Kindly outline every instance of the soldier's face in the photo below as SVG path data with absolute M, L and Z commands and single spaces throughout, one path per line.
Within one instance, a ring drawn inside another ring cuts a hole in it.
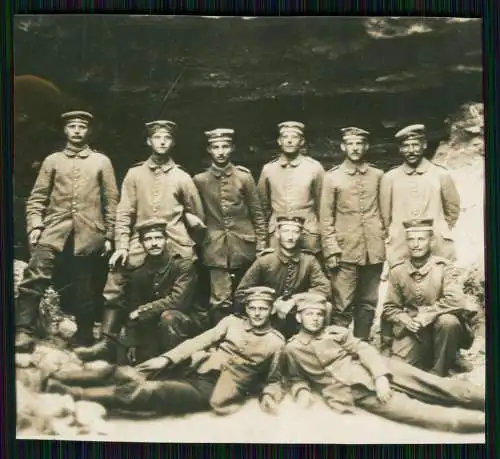
M 310 333 L 316 333 L 322 330 L 325 324 L 326 314 L 324 310 L 312 308 L 309 308 L 304 310 L 297 314 L 297 320 L 302 326 L 304 330 Z
M 81 144 L 85 143 L 89 133 L 89 128 L 87 124 L 83 122 L 75 120 L 76 121 L 71 121 L 66 124 L 64 128 L 64 131 L 68 141 L 74 144 Z
M 153 152 L 159 155 L 164 155 L 168 153 L 174 144 L 174 140 L 170 134 L 167 130 L 162 130 L 160 129 L 150 136 L 147 140 L 147 144 L 152 148 Z
M 346 155 L 346 156 L 351 162 L 356 163 L 362 161 L 369 147 L 368 143 L 362 138 L 349 138 L 342 141 L 341 145 L 341 149 Z
M 406 233 L 406 239 L 410 255 L 413 258 L 421 258 L 426 256 L 430 251 L 431 247 L 432 235 L 431 231 L 423 230 L 425 231 L 411 231 Z
M 264 327 L 268 325 L 271 311 L 271 306 L 267 302 L 260 300 L 253 300 L 246 305 L 246 314 L 249 320 L 251 325 L 255 328 L 260 328 Z
M 276 229 L 277 237 L 282 247 L 288 250 L 294 249 L 298 244 L 301 234 L 301 228 L 295 225 L 282 224 Z
M 422 140 L 416 139 L 410 139 L 402 142 L 400 146 L 400 150 L 403 156 L 406 163 L 411 166 L 418 166 L 422 159 L 426 146 L 426 142 Z
M 150 231 L 152 232 L 145 233 L 142 237 L 142 243 L 148 255 L 153 256 L 158 256 L 162 254 L 164 250 L 166 241 L 165 235 L 160 231 Z
M 304 138 L 300 134 L 293 132 L 285 132 L 279 136 L 278 140 L 278 144 L 283 152 L 286 154 L 294 154 L 298 153 L 304 144 Z
M 207 150 L 214 164 L 218 166 L 224 166 L 228 164 L 230 160 L 231 155 L 233 151 L 233 144 L 228 141 L 219 141 L 210 143 Z

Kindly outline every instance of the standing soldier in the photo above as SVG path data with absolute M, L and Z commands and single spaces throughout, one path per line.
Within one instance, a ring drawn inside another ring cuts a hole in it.
M 312 252 L 316 255 L 321 252 L 321 246 L 319 224 L 319 207 L 324 171 L 322 165 L 311 157 L 300 154 L 305 142 L 303 123 L 292 121 L 279 123 L 279 137 L 277 142 L 281 150 L 280 156 L 263 167 L 258 184 L 258 190 L 268 226 L 268 231 L 271 240 L 269 245 L 273 248 L 280 246 L 274 235 L 277 215 L 288 215 L 299 214 L 305 218 L 305 223 L 302 236 L 302 247 Z
M 383 174 L 381 170 L 366 163 L 365 156 L 369 148 L 367 131 L 354 127 L 341 129 L 342 135 L 341 149 L 347 156 L 342 164 L 333 168 L 325 175 L 320 212 L 323 252 L 326 266 L 330 273 L 334 302 L 333 322 L 338 325 L 348 327 L 354 316 L 354 336 L 368 340 L 378 299 L 378 290 L 385 254 L 384 241 L 385 237 L 378 199 L 380 182 Z
M 127 317 L 126 312 L 116 307 L 127 283 L 131 270 L 143 265 L 146 255 L 144 248 L 140 241 L 137 226 L 154 218 L 165 220 L 167 224 L 167 251 L 172 254 L 177 253 L 194 261 L 194 243 L 187 229 L 198 229 L 203 227 L 204 213 L 198 192 L 191 177 L 171 159 L 170 152 L 174 145 L 173 131 L 177 125 L 170 121 L 154 121 L 146 124 L 148 133 L 147 142 L 152 151 L 151 155 L 145 162 L 141 162 L 129 169 L 123 181 L 121 198 L 117 208 L 115 236 L 115 251 L 108 262 L 111 268 L 104 291 L 105 306 L 102 331 L 103 339 L 90 348 L 82 348 L 74 350 L 87 360 L 97 359 L 101 355 L 108 355 L 109 347 L 108 338 L 114 339 L 115 331 L 123 326 Z
M 51 281 L 56 261 L 64 253 L 71 253 L 72 270 L 77 272 L 78 295 L 74 299 L 76 308 L 72 312 L 75 316 L 78 329 L 74 341 L 88 344 L 92 342 L 96 300 L 102 293 L 83 287 L 82 277 L 101 272 L 92 266 L 96 255 L 105 255 L 111 252 L 118 191 L 113 168 L 108 157 L 90 148 L 87 143 L 93 115 L 84 111 L 73 111 L 62 114 L 67 143 L 64 149 L 50 155 L 44 160 L 26 206 L 27 224 L 31 254 L 30 261 L 19 289 L 16 310 L 16 335 L 15 348 L 17 352 L 30 351 L 33 347 L 40 300 Z M 90 284 L 95 287 L 98 281 L 94 279 Z
M 427 146 L 424 125 L 418 124 L 409 126 L 397 132 L 395 136 L 400 143 L 400 150 L 404 158 L 404 163 L 385 174 L 381 182 L 380 199 L 381 211 L 385 226 L 389 231 L 387 243 L 387 259 L 390 266 L 407 256 L 407 249 L 403 221 L 421 218 L 429 218 L 434 220 L 434 246 L 432 251 L 434 255 L 442 256 L 452 261 L 456 258 L 451 231 L 457 222 L 460 211 L 460 198 L 452 178 L 444 167 L 436 165 L 422 156 Z
M 208 138 L 208 150 L 212 163 L 208 170 L 195 176 L 194 181 L 201 196 L 206 216 L 207 233 L 202 248 L 202 257 L 204 265 L 208 267 L 210 276 L 210 300 L 212 325 L 216 325 L 221 318 L 231 313 L 233 289 L 256 257 L 256 253 L 266 248 L 266 231 L 264 218 L 254 180 L 249 169 L 242 166 L 236 166 L 231 163 L 231 155 L 234 150 L 233 136 L 235 131 L 231 129 L 216 129 L 205 133 Z

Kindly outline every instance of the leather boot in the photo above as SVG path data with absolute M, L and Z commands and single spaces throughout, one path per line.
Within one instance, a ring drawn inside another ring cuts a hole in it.
M 74 348 L 79 347 L 86 347 L 91 346 L 94 342 L 93 332 L 94 322 L 94 316 L 83 316 L 81 317 L 76 317 L 77 331 L 69 341 L 69 345 Z
M 95 344 L 89 347 L 80 347 L 73 350 L 82 361 L 104 360 L 112 363 L 116 363 L 118 350 L 117 347 L 119 344 L 119 334 L 123 325 L 124 311 L 106 308 L 104 312 L 101 330 L 102 334 L 102 339 Z
M 374 310 L 368 310 L 359 308 L 355 315 L 354 319 L 354 323 L 353 332 L 354 337 L 362 339 L 368 342 L 373 323 L 375 312 Z
M 116 369 L 115 365 L 108 364 L 102 366 L 90 368 L 86 368 L 77 371 L 73 370 L 68 370 L 62 369 L 52 374 L 51 377 L 56 380 L 62 383 L 74 386 L 87 387 L 98 385 L 104 385 L 114 374 Z M 86 365 L 92 365 L 91 363 Z
M 115 390 L 115 386 L 111 386 L 91 387 L 87 388 L 75 386 L 75 387 L 70 386 L 53 379 L 48 379 L 46 387 L 46 392 L 72 396 L 77 401 L 83 400 L 96 402 L 108 407 L 116 402 Z

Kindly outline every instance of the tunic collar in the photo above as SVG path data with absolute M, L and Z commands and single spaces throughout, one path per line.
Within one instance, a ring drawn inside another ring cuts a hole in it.
M 408 175 L 412 175 L 416 174 L 421 175 L 425 173 L 429 169 L 430 165 L 430 161 L 425 158 L 423 158 L 419 165 L 415 168 L 410 167 L 407 163 L 403 163 L 402 167 L 403 167 L 404 172 Z
M 367 172 L 368 168 L 368 164 L 365 162 L 361 163 L 363 164 L 357 165 L 353 164 L 350 160 L 346 158 L 342 164 L 342 165 L 346 172 L 350 175 L 354 175 L 357 173 L 364 174 Z
M 250 322 L 247 318 L 245 318 L 243 327 L 245 331 L 250 332 L 251 332 L 256 335 L 264 335 L 270 332 L 272 328 L 269 322 L 266 327 L 260 328 L 258 329 L 253 327 Z
M 169 159 L 166 163 L 161 165 L 154 162 L 151 157 L 144 163 L 152 170 L 155 171 L 160 168 L 162 171 L 166 173 L 176 165 L 174 161 L 170 158 Z
M 73 157 L 77 156 L 83 158 L 85 158 L 89 156 L 92 151 L 88 146 L 86 146 L 81 149 L 76 149 L 68 145 L 65 148 L 64 153 L 69 157 Z
M 220 178 L 222 175 L 229 176 L 233 173 L 233 164 L 229 163 L 225 168 L 221 168 L 212 163 L 208 170 L 217 178 Z
M 155 271 L 155 272 L 159 274 L 163 274 L 167 270 L 169 266 L 171 261 L 171 257 L 167 250 L 165 249 L 162 255 L 158 257 L 154 257 L 148 256 L 147 259 L 147 263 L 148 267 Z
M 285 168 L 286 167 L 296 167 L 301 163 L 303 159 L 303 155 L 301 154 L 300 154 L 295 158 L 291 161 L 289 161 L 285 155 L 281 154 L 278 160 L 279 163 L 281 167 Z
M 430 256 L 426 263 L 422 266 L 418 268 L 411 263 L 411 260 L 407 260 L 408 271 L 410 276 L 415 276 L 415 275 L 423 277 L 427 275 L 430 271 L 433 265 L 433 260 Z
M 297 264 L 300 260 L 300 251 L 290 256 L 285 255 L 281 250 L 278 250 L 277 252 L 280 260 L 283 264 L 287 264 L 290 262 Z
M 305 346 L 307 346 L 312 342 L 318 340 L 320 340 L 324 334 L 324 331 L 319 334 L 315 336 L 309 334 L 303 331 L 299 331 L 299 332 L 295 337 L 295 339 Z

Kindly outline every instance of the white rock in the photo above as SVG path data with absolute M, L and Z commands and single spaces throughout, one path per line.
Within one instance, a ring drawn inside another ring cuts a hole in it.
M 32 361 L 31 354 L 23 353 L 16 353 L 15 356 L 15 361 L 16 367 L 25 368 L 29 367 L 31 365 Z
M 69 339 L 75 334 L 77 330 L 77 326 L 76 323 L 71 320 L 67 318 L 65 318 L 59 323 L 58 327 L 58 331 L 61 336 L 65 339 Z
M 79 401 L 75 403 L 75 416 L 76 422 L 82 426 L 88 426 L 92 428 L 93 424 L 100 421 L 106 414 L 106 409 L 101 405 L 95 402 L 85 401 Z

